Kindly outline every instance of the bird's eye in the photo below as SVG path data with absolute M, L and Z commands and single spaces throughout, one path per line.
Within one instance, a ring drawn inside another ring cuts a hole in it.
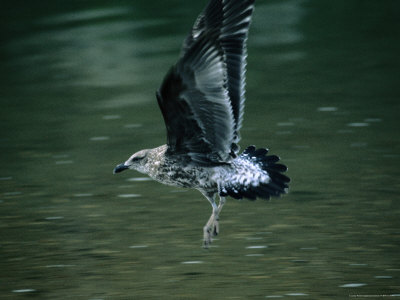
M 136 162 L 141 160 L 145 157 L 143 156 L 137 156 L 132 158 L 132 162 Z

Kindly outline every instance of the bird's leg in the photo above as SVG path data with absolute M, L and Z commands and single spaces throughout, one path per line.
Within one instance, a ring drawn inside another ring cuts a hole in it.
M 218 226 L 219 210 L 219 206 L 216 205 L 215 198 L 216 194 L 206 193 L 204 192 L 203 194 L 208 200 L 211 203 L 213 211 L 209 219 L 203 229 L 204 236 L 203 245 L 204 248 L 208 248 L 210 244 L 212 241 L 212 236 L 217 235 L 219 230 Z
M 220 195 L 219 199 L 219 203 L 217 209 L 216 219 L 214 221 L 214 235 L 218 235 L 219 233 L 219 214 L 221 213 L 223 205 L 224 205 L 226 200 L 225 197 L 221 197 Z
M 225 197 L 222 197 L 220 196 L 218 208 L 218 214 L 221 212 L 222 208 L 226 201 Z

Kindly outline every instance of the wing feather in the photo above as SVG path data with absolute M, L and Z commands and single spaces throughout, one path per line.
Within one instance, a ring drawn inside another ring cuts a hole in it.
M 158 101 L 167 126 L 169 152 L 187 154 L 193 161 L 201 163 L 221 163 L 229 160 L 230 144 L 233 139 L 233 133 L 234 123 L 232 109 L 230 104 L 226 87 L 226 71 L 221 52 L 216 41 L 205 37 L 197 41 L 168 73 L 158 93 Z
M 186 153 L 196 162 L 226 162 L 240 150 L 236 144 L 240 140 L 239 133 L 243 118 L 245 86 L 246 50 L 246 42 L 252 14 L 254 9 L 254 0 L 237 1 L 233 0 L 211 0 L 196 20 L 190 33 L 184 42 L 180 59 L 176 65 L 170 70 L 157 94 L 158 103 L 163 114 L 167 129 L 169 151 L 175 152 Z

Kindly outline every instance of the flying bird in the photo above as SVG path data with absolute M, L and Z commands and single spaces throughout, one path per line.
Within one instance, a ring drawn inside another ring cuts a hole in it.
M 115 167 L 114 174 L 127 169 L 132 169 L 148 175 L 155 180 L 167 185 L 198 189 L 212 205 L 212 214 L 203 229 L 203 247 L 208 248 L 214 236 L 220 232 L 219 217 L 227 195 L 237 199 L 247 198 L 253 200 L 257 198 L 268 199 L 272 196 L 279 196 L 287 191 L 290 179 L 282 173 L 288 170 L 286 166 L 278 163 L 279 157 L 275 155 L 267 155 L 268 149 L 249 146 L 240 155 L 238 143 L 240 139 L 239 131 L 242 125 L 245 97 L 246 44 L 254 6 L 254 0 L 211 0 L 195 22 L 189 34 L 184 41 L 178 62 L 169 70 L 156 94 L 157 100 L 164 119 L 167 131 L 167 143 L 161 146 L 136 152 L 129 159 Z

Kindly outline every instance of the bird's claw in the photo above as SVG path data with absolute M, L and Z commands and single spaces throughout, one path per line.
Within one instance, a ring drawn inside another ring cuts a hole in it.
M 208 249 L 213 240 L 213 237 L 217 236 L 219 233 L 219 221 L 218 219 L 214 219 L 214 221 L 208 226 L 206 225 L 203 230 L 204 232 L 203 248 Z

